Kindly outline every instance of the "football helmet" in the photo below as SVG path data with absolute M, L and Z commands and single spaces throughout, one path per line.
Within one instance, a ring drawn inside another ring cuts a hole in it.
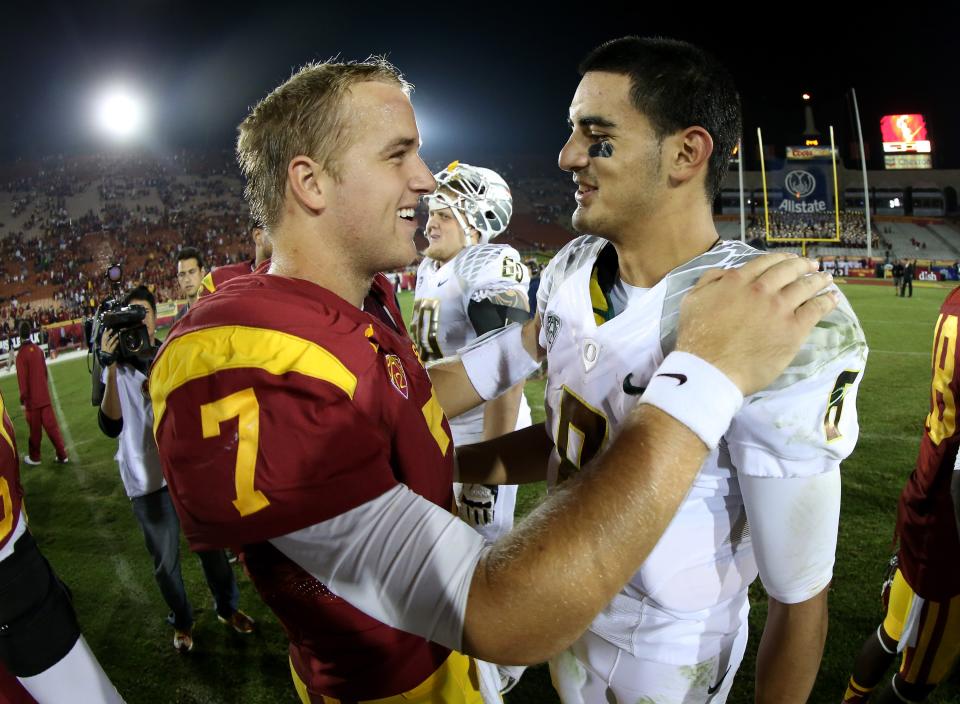
M 478 231 L 481 243 L 486 243 L 505 231 L 509 223 L 513 210 L 511 190 L 502 177 L 491 169 L 473 166 L 455 161 L 434 176 L 439 186 L 434 193 L 426 197 L 428 208 L 433 211 L 450 207 L 464 231 L 474 229 Z

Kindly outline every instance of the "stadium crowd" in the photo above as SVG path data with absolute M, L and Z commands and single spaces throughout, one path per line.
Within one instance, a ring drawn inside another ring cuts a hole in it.
M 51 157 L 42 160 L 30 174 L 5 174 L 0 168 L 0 204 L 8 205 L 9 218 L 0 218 L 0 329 L 10 335 L 17 320 L 28 320 L 35 330 L 46 324 L 86 317 L 115 290 L 105 275 L 106 268 L 117 263 L 123 270 L 121 288 L 126 289 L 141 281 L 148 281 L 159 304 L 181 297 L 173 274 L 177 250 L 186 245 L 200 249 L 209 268 L 248 260 L 252 256 L 247 209 L 239 175 L 231 155 L 181 152 L 167 158 L 100 155 L 73 158 Z M 528 212 L 539 224 L 565 224 L 571 187 L 566 178 L 542 173 L 539 165 L 520 161 L 497 164 L 510 182 L 518 184 L 518 210 Z M 411 289 L 415 265 L 394 277 L 400 288 Z M 522 241 L 528 249 L 538 249 L 538 242 L 530 238 Z
M 769 215 L 771 236 L 777 238 L 803 238 L 832 239 L 836 237 L 836 218 L 833 210 L 822 213 L 787 213 L 772 209 Z M 834 246 L 851 247 L 865 247 L 867 242 L 865 215 L 859 211 L 841 211 L 840 216 L 840 240 Z M 747 230 L 747 240 L 764 239 L 766 235 L 766 226 L 762 216 L 756 216 L 750 219 Z M 875 232 L 872 232 L 872 248 L 878 248 L 882 243 L 887 247 L 891 246 Z

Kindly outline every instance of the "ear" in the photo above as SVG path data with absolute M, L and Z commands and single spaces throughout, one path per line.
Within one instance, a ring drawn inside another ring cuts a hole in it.
M 326 207 L 326 191 L 327 177 L 319 164 L 309 157 L 304 155 L 298 155 L 291 160 L 287 169 L 287 192 L 292 197 L 292 201 L 288 200 L 287 208 L 296 205 L 314 215 L 320 214 Z
M 691 126 L 667 138 L 673 147 L 669 169 L 670 180 L 675 184 L 679 185 L 690 181 L 701 174 L 705 179 L 705 173 L 714 148 L 713 140 L 709 133 L 704 128 L 697 126 Z

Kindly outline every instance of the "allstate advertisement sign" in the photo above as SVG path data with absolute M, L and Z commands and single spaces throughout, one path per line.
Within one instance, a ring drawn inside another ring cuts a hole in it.
M 801 164 L 792 164 L 788 160 L 782 173 L 782 199 L 779 206 L 780 212 L 799 213 L 825 213 L 833 209 L 833 195 L 830 162 L 818 164 L 815 160 L 807 160 Z

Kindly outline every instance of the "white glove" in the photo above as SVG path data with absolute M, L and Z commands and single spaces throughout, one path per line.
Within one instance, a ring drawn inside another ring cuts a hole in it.
M 492 523 L 494 519 L 494 508 L 499 489 L 496 485 L 468 484 L 463 484 L 459 501 L 459 514 L 462 519 L 473 526 L 483 526 Z

